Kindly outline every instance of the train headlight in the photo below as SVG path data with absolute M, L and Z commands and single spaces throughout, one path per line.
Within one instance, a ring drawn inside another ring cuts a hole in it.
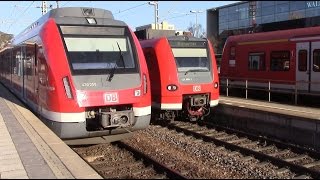
M 170 91 L 176 91 L 178 88 L 179 87 L 173 84 L 171 84 L 167 86 L 167 90 Z
M 218 82 L 215 82 L 214 84 L 214 88 L 217 89 L 219 85 L 218 86 Z
M 69 79 L 67 76 L 63 78 L 63 83 L 66 95 L 69 99 L 72 99 L 73 97 L 70 84 Z

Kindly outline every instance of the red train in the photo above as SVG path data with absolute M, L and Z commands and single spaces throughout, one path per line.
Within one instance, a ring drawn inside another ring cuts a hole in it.
M 1 82 L 42 117 L 45 123 L 61 138 L 67 140 L 104 136 L 107 141 L 119 140 L 137 130 L 147 128 L 150 122 L 151 112 L 151 99 L 149 75 L 142 49 L 139 42 L 134 34 L 124 22 L 115 20 L 110 11 L 97 8 L 68 7 L 64 8 L 53 9 L 38 20 L 13 39 L 11 45 L 0 52 Z
M 228 78 L 228 86 L 232 85 L 244 87 L 247 79 L 247 86 L 255 88 L 269 88 L 284 92 L 292 92 L 296 91 L 299 93 L 320 94 L 320 35 L 319 37 L 320 27 L 310 27 L 304 28 L 251 34 L 231 36 L 226 41 L 223 52 L 220 73 L 221 83 L 225 84 Z
M 219 98 L 219 81 L 214 51 L 210 42 L 206 39 L 184 36 L 175 36 L 171 37 L 163 37 L 147 40 L 140 41 L 147 63 L 150 74 L 152 101 L 152 117 L 159 119 L 173 120 L 177 117 L 181 117 L 186 118 L 192 121 L 202 119 L 210 113 L 210 109 L 218 104 Z

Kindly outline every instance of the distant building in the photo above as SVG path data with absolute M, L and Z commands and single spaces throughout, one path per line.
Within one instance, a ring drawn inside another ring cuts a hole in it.
M 11 34 L 7 34 L 0 31 L 0 49 L 1 49 L 7 45 L 9 42 L 10 44 L 10 42 L 13 37 L 13 35 Z
M 158 24 L 157 30 L 156 28 L 155 30 L 155 24 L 150 24 L 142 26 L 136 27 L 136 31 L 135 32 L 136 35 L 139 40 L 150 39 L 157 37 L 166 36 L 175 36 L 175 32 L 176 33 L 174 25 L 167 23 L 169 22 L 163 21 L 162 23 Z
M 175 30 L 175 28 L 173 24 L 169 24 L 168 22 L 164 21 L 162 23 L 158 24 L 158 28 L 157 29 L 164 30 Z M 155 27 L 155 24 L 153 23 L 151 24 L 150 24 L 142 26 L 136 27 L 136 31 L 138 31 L 148 29 L 156 29 Z
M 320 26 L 320 1 L 243 1 L 228 5 L 210 9 L 207 10 L 207 36 L 216 46 L 215 48 L 216 54 L 221 54 L 225 42 L 228 36 L 242 34 L 254 33 L 272 31 L 307 27 Z

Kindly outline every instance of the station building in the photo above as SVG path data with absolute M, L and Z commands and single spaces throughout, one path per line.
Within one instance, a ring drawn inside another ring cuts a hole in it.
M 222 54 L 224 44 L 228 36 L 243 34 L 264 32 L 299 28 L 316 26 L 320 26 L 320 1 L 243 1 L 215 8 L 207 9 L 207 38 L 215 44 L 215 54 Z

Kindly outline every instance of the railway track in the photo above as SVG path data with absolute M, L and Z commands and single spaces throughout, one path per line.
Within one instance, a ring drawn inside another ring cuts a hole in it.
M 123 142 L 115 142 L 115 143 L 99 145 L 99 147 L 94 147 L 95 151 L 98 151 L 102 149 L 107 148 L 108 150 L 108 154 L 94 155 L 88 155 L 90 148 L 79 147 L 75 146 L 71 148 L 76 152 L 102 176 L 102 177 L 110 179 L 187 179 L 185 176 L 179 173 L 172 168 L 175 164 L 167 165 L 163 164 L 157 161 L 151 157 Z
M 269 162 L 280 168 L 277 173 L 282 173 L 290 171 L 298 175 L 294 178 L 320 178 L 320 153 L 307 149 L 277 141 L 234 130 L 204 122 L 197 124 L 193 123 L 175 122 L 173 123 L 165 124 L 161 123 L 160 125 L 164 126 L 170 129 L 174 129 L 178 132 L 182 132 L 187 135 L 189 135 L 207 142 L 211 142 L 218 146 L 220 146 L 230 150 L 234 153 L 238 152 L 246 156 L 242 159 L 248 160 L 255 158 L 260 161 L 259 165 L 263 166 Z

